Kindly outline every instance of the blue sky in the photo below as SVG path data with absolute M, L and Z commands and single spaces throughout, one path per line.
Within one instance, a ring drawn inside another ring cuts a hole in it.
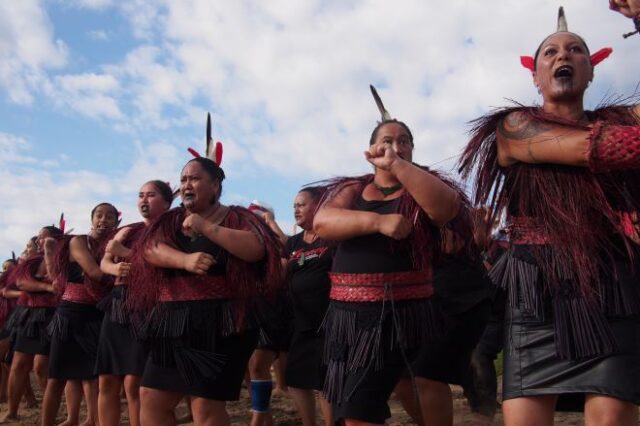
M 123 213 L 124 223 L 139 220 L 135 205 L 136 191 L 146 180 L 158 178 L 177 184 L 180 167 L 190 158 L 185 148 L 203 149 L 206 111 L 213 113 L 214 137 L 225 144 L 223 164 L 228 177 L 222 198 L 225 203 L 246 205 L 255 197 L 273 205 L 282 228 L 290 232 L 293 222 L 291 204 L 298 187 L 306 183 L 336 175 L 357 174 L 370 170 L 362 154 L 378 115 L 367 88 L 369 83 L 376 84 L 391 114 L 408 122 L 416 138 L 415 160 L 448 171 L 466 140 L 466 122 L 511 98 L 529 104 L 539 100 L 528 73 L 519 66 L 519 54 L 531 54 L 540 40 L 554 29 L 558 2 L 549 0 L 435 2 L 422 0 L 300 1 L 133 0 L 118 2 L 114 0 L 0 1 L 0 179 L 0 253 L 19 252 L 28 238 L 42 226 L 56 221 L 62 210 L 76 232 L 87 232 L 91 207 L 101 201 L 112 201 Z M 564 0 L 570 29 L 583 35 L 593 50 L 612 45 L 615 54 L 598 67 L 585 104 L 593 107 L 606 93 L 631 94 L 640 80 L 640 36 L 623 41 L 621 34 L 630 30 L 628 19 L 609 11 L 605 0 Z

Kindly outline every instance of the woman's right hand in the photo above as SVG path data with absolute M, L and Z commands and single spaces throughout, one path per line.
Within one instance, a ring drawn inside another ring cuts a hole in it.
M 130 272 L 131 268 L 131 263 L 125 262 L 120 262 L 116 264 L 117 270 L 117 274 L 116 276 L 120 278 L 124 278 L 128 276 Z
M 210 267 L 216 263 L 212 255 L 202 252 L 197 252 L 185 255 L 183 269 L 187 271 L 195 274 L 202 275 L 206 274 Z
M 384 214 L 379 216 L 379 231 L 380 233 L 396 240 L 402 240 L 409 236 L 413 227 L 410 221 L 401 214 Z
M 43 248 L 45 252 L 46 253 L 53 254 L 56 245 L 56 241 L 53 237 L 48 237 L 44 239 Z

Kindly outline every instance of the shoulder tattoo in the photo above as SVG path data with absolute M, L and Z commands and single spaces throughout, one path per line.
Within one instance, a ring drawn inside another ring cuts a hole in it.
M 550 129 L 542 123 L 536 120 L 534 120 L 521 113 L 511 113 L 502 119 L 498 124 L 497 131 L 504 137 L 511 140 L 522 140 L 534 137 Z

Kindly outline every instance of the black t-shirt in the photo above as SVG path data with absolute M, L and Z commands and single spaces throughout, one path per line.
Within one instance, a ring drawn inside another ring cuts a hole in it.
M 332 271 L 343 273 L 374 273 L 403 272 L 413 270 L 411 258 L 411 248 L 407 239 L 398 241 L 379 233 L 375 233 L 352 238 L 339 243 L 333 265 Z M 367 211 L 382 214 L 389 214 L 396 213 L 400 202 L 400 198 L 388 201 L 368 201 L 359 196 L 352 210 Z
M 285 248 L 288 261 L 287 272 L 290 295 L 292 300 L 294 315 L 294 327 L 299 330 L 307 330 L 318 329 L 322 321 L 329 303 L 330 280 L 328 274 L 331 268 L 334 250 L 327 246 L 326 241 L 316 240 L 311 243 L 305 243 L 302 232 L 289 238 Z

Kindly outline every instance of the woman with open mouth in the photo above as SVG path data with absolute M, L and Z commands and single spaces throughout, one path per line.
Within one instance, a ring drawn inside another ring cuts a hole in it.
M 115 207 L 108 203 L 99 203 L 91 212 L 92 230 L 86 235 L 68 236 L 57 245 L 55 258 L 51 268 L 50 274 L 54 279 L 56 290 L 62 297 L 48 328 L 51 344 L 49 359 L 49 375 L 43 401 L 41 424 L 45 426 L 53 425 L 60 405 L 62 394 L 67 383 L 70 387 L 67 396 L 75 399 L 82 388 L 87 406 L 87 417 L 86 424 L 98 424 L 97 414 L 98 386 L 95 371 L 98 341 L 103 314 L 95 305 L 105 297 L 112 282 L 110 277 L 102 272 L 99 265 L 104 252 L 104 245 L 117 226 L 119 213 Z
M 149 425 L 174 425 L 174 407 L 185 396 L 189 395 L 195 425 L 226 425 L 230 421 L 225 408 L 226 401 L 238 399 L 247 362 L 257 342 L 257 331 L 248 328 L 248 315 L 252 299 L 258 292 L 269 293 L 281 284 L 280 242 L 263 221 L 243 207 L 223 205 L 220 200 L 225 173 L 214 160 L 198 156 L 184 165 L 181 174 L 180 192 L 182 206 L 169 210 L 150 226 L 132 259 L 131 280 L 128 301 L 132 310 L 146 313 L 146 328 L 143 332 L 151 347 L 141 382 L 141 423 Z
M 591 54 L 583 38 L 568 31 L 564 14 L 560 8 L 557 31 L 543 40 L 533 57 L 522 57 L 522 64 L 530 70 L 543 100 L 542 106 L 506 108 L 475 121 L 472 138 L 461 158 L 461 170 L 467 175 L 474 173 L 476 203 L 490 205 L 494 218 L 506 214 L 511 227 L 510 249 L 494 264 L 490 277 L 507 292 L 503 388 L 503 411 L 506 425 L 553 425 L 554 409 L 584 410 L 586 424 L 637 425 L 640 400 L 640 300 L 638 228 L 637 217 L 640 205 L 640 108 L 636 105 L 611 105 L 588 111 L 584 109 L 583 97 L 594 75 L 594 67 L 612 51 L 608 48 Z
M 173 200 L 173 194 L 169 184 L 159 180 L 154 180 L 146 183 L 141 187 L 138 196 L 138 210 L 144 220 L 121 228 L 107 244 L 100 266 L 103 272 L 115 277 L 114 286 L 109 295 L 99 304 L 99 308 L 105 312 L 100 334 L 96 371 L 99 376 L 98 414 L 101 426 L 120 425 L 120 392 L 123 385 L 126 394 L 130 425 L 140 426 L 140 399 L 139 394 L 140 380 L 145 366 L 147 353 L 142 342 L 136 338 L 136 333 L 132 326 L 128 311 L 125 306 L 128 286 L 128 278 L 131 266 L 130 260 L 132 251 L 147 226 L 169 209 Z

